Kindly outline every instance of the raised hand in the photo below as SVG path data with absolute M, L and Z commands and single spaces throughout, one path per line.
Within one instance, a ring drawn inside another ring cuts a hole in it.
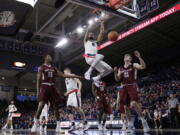
M 134 55 L 138 58 L 141 57 L 141 53 L 140 55 L 139 51 L 134 51 Z

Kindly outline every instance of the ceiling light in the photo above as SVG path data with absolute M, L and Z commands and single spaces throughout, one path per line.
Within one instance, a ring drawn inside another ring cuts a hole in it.
M 21 68 L 26 66 L 26 63 L 22 62 L 13 62 L 13 66 L 17 67 L 21 67 Z
M 99 20 L 96 16 L 94 19 L 95 23 L 96 22 Z
M 77 33 L 81 34 L 82 32 L 83 34 L 84 29 L 82 27 L 78 27 L 77 29 Z
M 101 14 L 101 18 L 105 17 L 105 13 L 103 11 Z
M 88 22 L 89 25 L 92 25 L 94 21 L 92 20 L 94 19 L 90 19 Z
M 5 77 L 1 77 L 2 80 L 5 80 Z
M 62 38 L 58 43 L 56 46 L 57 47 L 63 46 L 64 45 L 67 43 L 68 43 L 68 39 L 66 38 Z
M 17 1 L 25 3 L 31 5 L 33 7 L 34 7 L 38 0 L 15 0 Z

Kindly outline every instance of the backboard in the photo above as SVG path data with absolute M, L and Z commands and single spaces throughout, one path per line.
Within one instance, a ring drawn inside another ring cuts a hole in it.
M 159 5 L 158 0 L 129 0 L 129 2 L 128 4 L 116 9 L 111 7 L 110 4 L 110 2 L 111 0 L 74 0 L 75 1 L 82 4 L 86 6 L 88 6 L 96 8 L 100 8 L 109 12 L 112 12 L 118 15 L 122 15 L 123 14 L 135 18 L 139 19 L 147 15 L 151 12 L 159 8 Z M 120 1 L 124 1 L 122 0 L 113 0 L 111 1 Z

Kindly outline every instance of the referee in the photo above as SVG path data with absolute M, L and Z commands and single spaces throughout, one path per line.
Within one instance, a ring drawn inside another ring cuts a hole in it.
M 180 108 L 179 102 L 177 98 L 172 94 L 170 94 L 170 99 L 168 101 L 168 106 L 170 111 L 170 115 L 171 123 L 172 128 L 174 128 L 178 127 L 179 119 L 178 108 Z

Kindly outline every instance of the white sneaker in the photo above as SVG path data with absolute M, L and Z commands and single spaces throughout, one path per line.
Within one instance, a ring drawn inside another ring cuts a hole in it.
M 75 126 L 71 126 L 69 130 L 68 131 L 68 132 L 72 132 L 72 131 L 76 130 Z
M 2 129 L 2 130 L 6 130 L 7 128 L 5 125 Z
M 106 131 L 107 129 L 105 124 L 102 128 L 103 131 Z
M 61 131 L 60 123 L 58 122 L 57 121 L 56 130 L 54 130 L 58 133 L 62 132 Z
M 43 128 L 41 124 L 39 130 L 42 131 L 43 131 Z
M 35 123 L 34 123 L 31 129 L 31 132 L 36 132 L 41 131 L 39 129 L 39 125 Z
M 146 133 L 150 131 L 150 129 L 148 125 L 146 120 L 142 122 L 143 128 L 144 133 Z
M 45 126 L 44 129 L 44 131 L 47 131 L 47 126 Z
M 97 76 L 92 78 L 92 79 L 94 82 L 98 82 L 101 78 L 101 76 L 99 75 Z
M 87 72 L 84 74 L 84 78 L 87 80 L 90 80 L 90 76 L 91 76 L 89 72 Z
M 100 124 L 99 123 L 98 128 L 99 130 L 103 130 L 103 126 Z
M 88 130 L 90 126 L 87 124 L 85 124 L 83 128 L 83 131 L 87 131 Z
M 122 128 L 122 130 L 126 130 L 126 123 L 123 123 Z
M 134 131 L 132 127 L 133 126 L 128 125 L 128 128 L 126 129 L 126 133 L 130 133 L 130 134 L 134 133 Z

